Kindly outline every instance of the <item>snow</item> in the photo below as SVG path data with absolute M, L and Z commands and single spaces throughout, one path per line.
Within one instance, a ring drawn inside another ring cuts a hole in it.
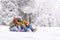
M 11 32 L 9 31 L 9 27 L 7 26 L 0 26 L 0 40 L 60 40 L 60 27 L 37 27 L 37 31 L 35 32 Z
M 56 26 L 60 26 L 60 0 L 32 0 L 34 1 L 30 0 L 30 3 L 29 0 L 0 0 L 0 25 L 3 24 L 5 24 L 9 25 L 9 22 L 14 18 L 12 17 L 22 16 L 23 17 L 24 16 L 23 13 L 28 13 L 26 14 L 31 13 L 32 13 L 31 16 L 32 22 L 34 23 L 31 23 L 35 26 L 39 26 L 37 28 L 37 32 L 34 33 L 30 32 L 25 32 L 27 33 L 21 32 L 10 32 L 9 30 L 9 26 L 0 26 L 0 36 L 0 40 L 60 40 L 60 27 L 56 27 Z M 18 6 L 18 4 L 19 4 L 19 5 Z M 48 27 L 45 27 L 46 26 Z M 54 27 L 53 28 L 53 26 L 54 26 Z

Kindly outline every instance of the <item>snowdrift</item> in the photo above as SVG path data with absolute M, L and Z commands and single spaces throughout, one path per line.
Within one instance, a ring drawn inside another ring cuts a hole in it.
M 36 32 L 10 32 L 9 30 L 9 26 L 0 26 L 0 40 L 58 40 L 56 39 L 60 40 L 60 27 L 38 27 Z

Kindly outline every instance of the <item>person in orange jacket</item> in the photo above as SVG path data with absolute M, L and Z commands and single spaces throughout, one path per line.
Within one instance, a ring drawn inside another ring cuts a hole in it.
M 33 33 L 36 29 L 33 29 L 32 25 L 30 24 L 25 20 L 19 20 L 18 18 L 17 23 L 17 25 L 21 27 L 22 30 L 23 28 L 26 33 L 29 27 Z

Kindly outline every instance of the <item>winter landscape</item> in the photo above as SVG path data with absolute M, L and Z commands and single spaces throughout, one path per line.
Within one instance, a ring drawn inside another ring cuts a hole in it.
M 60 13 L 60 11 L 59 11 L 60 9 L 59 9 L 60 8 L 60 1 L 59 0 L 0 0 L 0 23 L 1 25 L 9 25 L 10 21 L 12 20 L 12 18 L 18 16 L 22 17 L 24 19 L 25 16 L 23 16 L 27 14 L 27 17 L 30 17 L 31 23 L 36 26 L 39 26 L 39 27 L 51 27 L 54 26 L 55 28 L 56 26 L 60 26 L 59 24 L 60 24 L 59 20 L 60 21 L 60 19 L 59 19 L 60 17 L 59 16 L 60 14 L 59 13 Z M 30 16 L 29 15 L 30 15 Z M 28 19 L 28 18 L 27 19 Z
M 0 0 L 0 40 L 60 40 L 60 0 Z M 13 17 L 22 17 L 20 18 L 25 19 L 30 23 L 31 23 L 33 27 L 37 27 L 37 31 L 35 33 L 29 32 L 26 33 L 22 32 L 10 32 L 9 27 L 9 23 L 12 21 Z

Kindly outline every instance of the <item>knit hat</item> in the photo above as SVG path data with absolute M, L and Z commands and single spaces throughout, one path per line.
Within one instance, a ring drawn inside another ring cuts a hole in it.
M 19 18 L 14 17 L 13 20 L 14 21 L 15 21 Z

